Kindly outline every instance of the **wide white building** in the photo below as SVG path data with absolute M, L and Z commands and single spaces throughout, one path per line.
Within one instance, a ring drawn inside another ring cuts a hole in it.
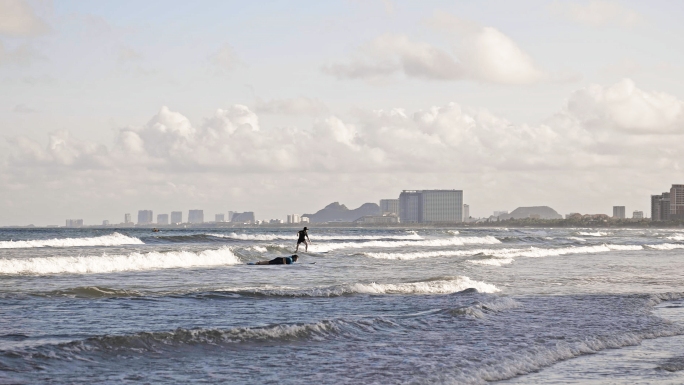
M 401 223 L 459 223 L 463 221 L 463 190 L 405 190 L 400 194 L 399 201 L 399 215 Z

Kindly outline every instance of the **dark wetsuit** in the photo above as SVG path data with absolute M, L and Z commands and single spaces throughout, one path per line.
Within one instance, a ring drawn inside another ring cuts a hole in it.
M 302 230 L 298 232 L 298 236 L 299 236 L 297 243 L 298 244 L 305 242 L 306 242 L 307 232 L 308 231 Z
M 293 261 L 291 257 L 279 257 L 269 261 L 269 265 L 292 264 L 294 262 Z

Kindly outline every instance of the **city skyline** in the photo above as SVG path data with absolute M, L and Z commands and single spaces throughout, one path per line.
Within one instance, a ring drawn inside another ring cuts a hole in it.
M 58 224 L 82 211 L 85 223 L 98 223 L 115 213 L 155 206 L 165 213 L 185 205 L 219 213 L 228 201 L 231 206 L 258 210 L 264 217 L 283 218 L 290 212 L 303 213 L 336 200 L 354 207 L 412 186 L 435 189 L 454 184 L 468 192 L 471 215 L 481 217 L 503 208 L 546 204 L 563 213 L 576 211 L 609 213 L 615 203 L 648 213 L 653 186 L 667 185 L 682 168 L 684 105 L 684 83 L 681 15 L 684 7 L 680 2 L 542 1 L 493 1 L 486 7 L 463 1 L 403 2 L 323 2 L 300 7 L 288 2 L 269 3 L 227 2 L 192 4 L 177 1 L 101 2 L 14 0 L 0 3 L 0 13 L 13 22 L 0 22 L 0 81 L 2 85 L 0 117 L 0 225 Z

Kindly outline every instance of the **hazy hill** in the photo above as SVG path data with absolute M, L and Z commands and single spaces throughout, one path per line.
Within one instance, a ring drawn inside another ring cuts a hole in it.
M 501 215 L 499 217 L 501 220 L 513 218 L 514 219 L 520 219 L 533 217 L 538 216 L 539 219 L 562 219 L 562 216 L 553 209 L 547 206 L 534 206 L 532 207 L 520 207 L 516 209 L 509 214 Z
M 380 209 L 377 203 L 366 203 L 357 208 L 352 210 L 348 209 L 345 205 L 335 202 L 328 205 L 314 214 L 305 214 L 301 217 L 308 217 L 311 223 L 330 222 L 334 221 L 351 222 L 363 216 L 370 215 L 380 215 Z

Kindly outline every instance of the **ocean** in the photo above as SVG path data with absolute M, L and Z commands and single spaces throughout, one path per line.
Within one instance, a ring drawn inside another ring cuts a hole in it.
M 248 263 L 294 254 L 297 228 L 164 229 L 157 234 L 148 229 L 0 229 L 0 384 L 179 384 L 196 383 L 257 384 L 527 384 L 682 384 L 684 378 L 684 229 L 535 229 L 475 228 L 441 229 L 316 228 L 313 224 L 308 232 L 313 243 L 293 266 L 253 266 Z

